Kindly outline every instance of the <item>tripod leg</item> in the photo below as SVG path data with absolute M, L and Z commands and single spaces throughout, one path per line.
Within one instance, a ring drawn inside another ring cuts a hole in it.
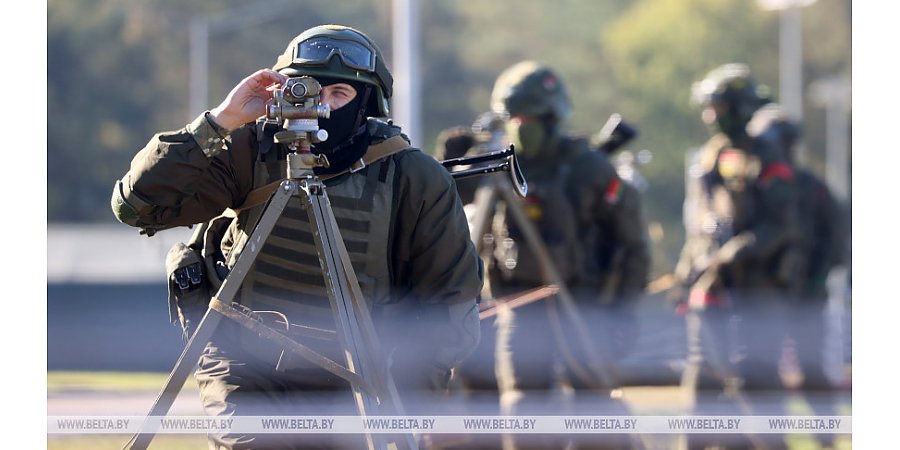
M 348 367 L 358 373 L 378 390 L 374 399 L 357 386 L 352 386 L 361 416 L 377 410 L 382 415 L 403 414 L 402 407 L 369 313 L 368 306 L 363 296 L 326 194 L 322 187 L 314 184 L 307 187 L 310 204 L 310 222 L 314 229 L 314 234 L 337 327 L 339 340 L 344 348 Z M 409 433 L 392 440 L 388 435 L 370 435 L 366 436 L 372 448 L 419 449 L 414 437 Z
M 270 203 L 250 237 L 244 251 L 239 257 L 233 268 L 222 284 L 215 298 L 226 304 L 231 304 L 262 246 L 287 204 L 290 197 L 298 191 L 297 183 L 289 180 L 282 183 L 281 187 L 275 193 Z M 196 330 L 189 340 L 164 386 L 148 414 L 148 418 L 166 416 L 188 377 L 194 370 L 207 344 L 213 335 L 223 316 L 220 312 L 208 309 Z M 134 450 L 143 450 L 147 448 L 155 435 L 156 427 L 147 420 L 140 431 L 123 447 Z
M 522 209 L 515 194 L 507 183 L 496 183 L 499 193 L 512 217 L 520 227 L 528 244 L 538 257 L 546 284 L 556 285 L 559 289 L 557 297 L 565 315 L 573 327 L 579 342 L 585 351 L 590 371 L 600 382 L 605 388 L 612 389 L 618 387 L 617 381 L 607 368 L 608 359 L 603 357 L 591 338 L 586 325 L 568 288 L 555 266 L 546 247 L 537 230 Z M 574 358 L 569 358 L 573 364 L 580 365 Z
M 492 180 L 488 180 L 488 183 L 481 186 L 476 190 L 474 201 L 475 208 L 475 212 L 470 224 L 470 238 L 473 242 L 479 255 L 481 254 L 484 243 L 484 236 L 488 226 L 493 216 L 497 198 L 496 189 L 493 185 Z
M 204 350 L 223 316 L 216 311 L 208 309 L 179 358 L 173 370 L 169 375 L 161 392 L 155 401 L 140 431 L 124 446 L 133 450 L 143 450 L 147 448 L 155 435 L 156 429 L 155 424 L 150 424 L 149 419 L 153 417 L 165 416 L 168 412 L 188 377 L 192 373 Z

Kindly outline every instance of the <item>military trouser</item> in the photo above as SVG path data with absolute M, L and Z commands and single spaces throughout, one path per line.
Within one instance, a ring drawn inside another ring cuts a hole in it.
M 772 391 L 782 388 L 780 365 L 789 319 L 787 303 L 791 300 L 783 296 L 756 296 L 738 296 L 737 306 L 732 309 L 715 307 L 688 312 L 686 316 L 688 359 L 682 384 L 700 389 L 724 387 L 734 375 L 739 377 L 744 390 Z
M 687 359 L 681 382 L 682 386 L 696 391 L 713 390 L 721 390 L 736 376 L 731 357 L 734 337 L 732 319 L 733 315 L 730 309 L 716 306 L 712 306 L 702 310 L 689 310 L 685 316 L 687 344 Z
M 729 308 L 714 307 L 688 312 L 685 318 L 688 341 L 688 360 L 682 378 L 682 387 L 693 389 L 695 397 L 693 415 L 710 416 L 782 415 L 781 405 L 782 393 L 772 391 L 780 387 L 780 377 L 778 368 L 784 336 L 783 329 L 783 308 L 741 308 L 741 315 Z M 700 450 L 709 448 L 752 449 L 762 445 L 771 450 L 784 448 L 784 437 L 776 434 L 759 434 L 755 435 L 700 433 L 686 436 L 687 448 Z
M 481 416 L 500 416 L 498 383 L 496 373 L 496 361 L 495 354 L 497 330 L 496 325 L 496 316 L 480 320 L 480 341 L 474 351 L 455 369 L 450 390 L 450 402 L 456 409 L 452 415 Z M 500 436 L 491 434 L 483 434 L 459 435 L 437 435 L 434 440 L 437 448 L 452 450 L 460 449 L 473 450 L 495 450 L 501 447 Z
M 547 299 L 511 309 L 499 306 L 497 316 L 496 369 L 501 397 L 501 412 L 506 415 L 563 415 L 580 411 L 588 415 L 607 414 L 620 416 L 629 414 L 618 401 L 609 401 L 609 391 L 594 391 L 571 373 L 562 351 L 561 346 L 585 368 L 587 360 L 581 349 L 580 337 L 566 317 L 557 299 Z M 635 334 L 633 317 L 627 309 L 592 307 L 585 302 L 580 304 L 578 313 L 607 368 L 634 343 L 635 337 L 625 337 Z M 565 448 L 573 437 L 564 435 L 508 434 L 503 439 L 503 449 L 542 449 Z M 586 436 L 577 437 L 578 449 L 607 448 L 628 448 L 627 436 Z M 562 382 L 569 381 L 574 389 L 574 398 L 563 390 Z
M 195 375 L 206 414 L 213 417 L 248 416 L 357 416 L 359 413 L 348 382 L 298 356 L 282 372 L 275 369 L 282 351 L 276 343 L 258 336 L 235 322 L 225 320 L 218 328 L 205 350 Z M 388 346 L 385 350 L 390 353 L 391 373 L 406 414 L 428 416 L 446 414 L 444 401 L 445 370 L 425 363 L 422 355 L 406 351 L 390 351 Z M 212 434 L 208 435 L 210 449 L 218 450 L 271 449 L 365 449 L 365 436 L 361 434 L 236 434 Z M 340 356 L 315 347 L 315 343 L 301 336 L 293 335 L 294 339 L 309 346 L 342 365 L 346 363 Z
M 250 416 L 335 416 L 358 414 L 349 383 L 320 368 L 287 370 L 284 374 L 275 370 L 276 361 L 260 359 L 254 354 L 248 351 L 234 338 L 237 324 L 227 322 L 220 325 L 216 335 L 205 350 L 195 375 L 206 415 L 213 417 Z M 365 448 L 364 436 L 360 434 L 275 434 L 209 433 L 209 450 L 314 449 L 354 449 Z M 259 337 L 261 345 L 276 346 Z
M 805 401 L 816 415 L 838 415 L 842 414 L 836 408 L 837 394 L 831 381 L 826 374 L 824 356 L 826 337 L 827 333 L 825 311 L 826 298 L 807 298 L 791 304 L 789 308 L 788 317 L 789 328 L 788 333 L 794 343 L 796 356 L 803 379 L 801 386 L 802 394 Z M 820 434 L 816 436 L 817 441 L 824 447 L 833 447 L 835 435 Z
M 737 366 L 742 382 L 741 388 L 750 410 L 749 414 L 763 416 L 778 416 L 788 414 L 781 370 L 781 364 L 789 324 L 788 305 L 793 299 L 783 295 L 771 294 L 745 297 L 740 309 L 740 321 L 738 327 L 738 333 L 741 350 Z M 787 448 L 784 434 L 758 434 L 755 438 L 764 442 L 767 448 L 774 450 Z
M 737 363 L 738 372 L 742 380 L 742 387 L 744 391 L 772 392 L 784 389 L 780 368 L 788 327 L 788 305 L 793 299 L 783 295 L 771 294 L 767 295 L 757 294 L 743 296 L 739 307 L 738 340 L 740 347 L 740 353 Z
M 475 350 L 463 362 L 455 371 L 456 380 L 466 391 L 486 393 L 498 391 L 498 383 L 496 374 L 495 355 L 497 329 L 496 316 L 480 320 L 481 334 L 481 339 Z
M 496 370 L 500 392 L 500 408 L 502 414 L 514 416 L 545 415 L 562 415 L 565 408 L 563 397 L 553 390 L 556 386 L 557 342 L 548 319 L 546 300 L 529 304 L 513 309 L 503 306 L 498 306 L 497 319 Z M 563 435 L 507 434 L 503 436 L 503 449 L 564 449 L 569 439 Z
M 688 355 L 681 381 L 682 387 L 692 390 L 695 399 L 692 414 L 701 416 L 742 415 L 743 413 L 733 399 L 725 395 L 727 388 L 735 385 L 739 381 L 733 359 L 736 335 L 735 316 L 730 307 L 709 304 L 705 309 L 689 310 L 685 316 Z M 686 437 L 688 449 L 703 449 L 711 447 L 723 447 L 731 449 L 750 448 L 746 437 L 739 435 L 711 434 L 693 434 Z
M 800 368 L 803 376 L 802 390 L 812 392 L 823 392 L 830 391 L 833 387 L 825 373 L 824 354 L 824 344 L 826 340 L 826 319 L 824 315 L 825 299 L 812 299 L 808 301 L 803 301 L 790 305 L 788 318 L 790 326 L 788 333 L 794 342 L 796 352 Z

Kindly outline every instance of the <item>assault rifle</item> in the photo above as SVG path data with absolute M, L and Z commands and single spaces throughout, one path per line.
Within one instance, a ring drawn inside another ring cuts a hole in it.
M 638 134 L 637 128 L 625 122 L 620 114 L 613 113 L 600 131 L 592 137 L 592 145 L 599 150 L 611 155 L 627 143 L 634 139 Z

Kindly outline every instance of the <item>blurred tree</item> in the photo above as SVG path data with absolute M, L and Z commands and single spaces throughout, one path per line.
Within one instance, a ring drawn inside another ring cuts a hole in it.
M 246 8 L 248 3 L 236 0 L 182 3 L 171 0 L 48 0 L 48 84 L 47 88 L 48 160 L 48 221 L 115 221 L 108 208 L 113 181 L 124 173 L 131 158 L 156 130 L 179 128 L 188 122 L 189 36 L 191 18 L 195 16 L 215 16 L 218 12 Z M 238 80 L 261 67 L 270 67 L 292 37 L 310 26 L 333 21 L 359 27 L 369 32 L 376 41 L 389 43 L 387 24 L 389 12 L 380 1 L 336 3 L 321 0 L 298 4 L 281 17 L 259 26 L 235 27 L 227 33 L 210 34 L 209 81 L 209 107 L 223 98 Z M 272 2 L 259 2 L 260 8 L 277 6 Z
M 456 22 L 435 24 L 426 30 L 425 43 L 436 42 L 438 32 L 445 43 L 455 50 L 464 78 L 454 79 L 454 83 L 462 88 L 448 107 L 456 109 L 457 120 L 450 122 L 438 122 L 439 117 L 427 123 L 427 127 L 434 136 L 442 129 L 454 125 L 469 124 L 476 115 L 488 109 L 491 89 L 496 78 L 504 69 L 524 59 L 533 59 L 549 65 L 559 72 L 572 91 L 574 113 L 571 128 L 587 133 L 596 132 L 616 107 L 612 100 L 617 86 L 610 82 L 609 63 L 603 55 L 601 38 L 598 31 L 614 20 L 629 2 L 624 0 L 599 2 L 584 0 L 560 0 L 552 2 L 513 2 L 507 1 L 481 2 L 476 5 L 445 1 L 436 2 L 452 5 L 460 19 Z M 434 62 L 426 59 L 426 65 Z
M 684 164 L 686 152 L 704 142 L 708 135 L 699 118 L 699 110 L 690 104 L 690 89 L 693 82 L 701 79 L 712 68 L 728 62 L 748 63 L 758 81 L 768 85 L 778 98 L 778 19 L 776 14 L 760 10 L 756 2 L 737 2 L 726 0 L 639 0 L 603 32 L 605 48 L 616 83 L 620 88 L 622 112 L 642 127 L 641 145 L 654 151 L 654 161 L 643 170 L 651 181 L 644 205 L 652 219 L 662 222 L 667 232 L 663 243 L 667 254 L 674 255 L 681 244 L 684 232 L 679 223 L 683 198 Z M 819 76 L 849 70 L 849 0 L 823 0 L 803 10 L 808 23 L 804 28 L 806 70 L 805 85 Z M 805 137 L 816 150 L 811 155 L 821 162 L 823 145 L 817 133 Z M 829 32 L 819 22 L 826 16 L 838 24 L 836 33 Z
M 804 116 L 803 131 L 808 153 L 807 165 L 822 176 L 825 172 L 825 166 L 826 131 L 825 108 L 816 105 L 810 91 L 810 84 L 829 77 L 841 77 L 851 81 L 851 2 L 847 0 L 819 0 L 812 5 L 803 9 L 804 76 L 806 91 L 804 95 Z M 850 171 L 848 158 L 848 172 Z
M 170 22 L 155 23 L 146 20 L 149 13 L 142 7 L 128 8 L 120 2 L 112 1 L 89 2 L 51 0 L 48 5 L 48 85 L 47 89 L 48 165 L 48 220 L 67 220 L 90 221 L 109 218 L 107 201 L 100 201 L 110 193 L 108 181 L 115 179 L 124 167 L 116 152 L 123 147 L 136 148 L 149 137 L 147 124 L 138 120 L 149 110 L 164 116 L 176 110 L 171 107 L 181 93 L 156 89 L 156 82 L 172 80 L 172 73 L 159 63 L 158 55 L 178 44 L 170 40 L 157 42 L 156 36 L 165 35 Z
M 656 263 L 666 271 L 681 245 L 681 212 L 684 154 L 707 138 L 697 110 L 689 104 L 690 84 L 721 63 L 736 61 L 748 62 L 758 79 L 778 92 L 778 18 L 776 12 L 762 11 L 755 1 L 705 0 L 560 0 L 545 2 L 433 0 L 420 4 L 424 149 L 429 152 L 439 131 L 454 125 L 469 125 L 476 115 L 488 109 L 491 88 L 498 73 L 521 59 L 534 59 L 554 67 L 569 85 L 575 106 L 570 128 L 587 134 L 597 132 L 610 114 L 618 111 L 642 133 L 628 148 L 652 150 L 653 162 L 641 169 L 650 182 L 643 206 L 648 216 L 665 229 L 664 249 L 670 260 Z M 175 0 L 47 0 L 48 45 L 47 127 L 48 139 L 48 221 L 113 221 L 108 204 L 113 181 L 124 173 L 132 156 L 156 131 L 179 128 L 189 121 L 189 31 L 192 18 L 253 7 L 254 3 L 238 0 L 180 2 Z M 209 48 L 209 107 L 220 100 L 239 79 L 258 68 L 271 66 L 291 38 L 307 27 L 323 23 L 342 23 L 362 29 L 381 45 L 390 65 L 392 61 L 390 0 L 343 2 L 312 0 L 297 3 L 285 1 L 258 1 L 258 8 L 284 8 L 283 14 L 262 24 L 236 25 L 225 32 L 211 32 Z M 820 0 L 803 10 L 804 72 L 806 84 L 828 75 L 850 75 L 850 0 Z M 824 150 L 824 111 L 811 105 L 807 96 L 804 128 L 812 167 L 821 173 Z

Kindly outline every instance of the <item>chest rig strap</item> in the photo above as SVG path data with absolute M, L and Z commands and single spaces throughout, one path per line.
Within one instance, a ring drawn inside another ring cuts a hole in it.
M 356 172 L 373 163 L 391 155 L 410 148 L 409 142 L 399 135 L 387 139 L 377 144 L 370 146 L 367 151 L 360 160 L 343 171 L 338 173 L 322 175 L 318 177 L 321 180 L 327 180 L 348 173 Z M 242 204 L 233 210 L 235 215 L 241 211 L 264 203 L 285 179 L 283 178 L 255 189 L 249 193 Z

